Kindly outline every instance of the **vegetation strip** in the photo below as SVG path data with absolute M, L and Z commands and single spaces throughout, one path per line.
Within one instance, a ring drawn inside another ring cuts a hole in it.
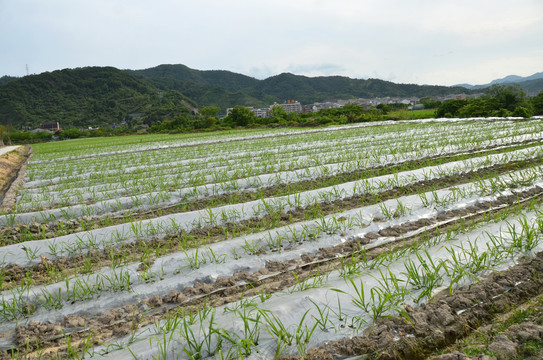
M 18 211 L 29 206 L 56 206 L 53 197 L 63 197 L 66 204 L 100 199 L 125 200 L 123 191 L 144 198 L 154 185 L 161 193 L 177 180 L 175 188 L 208 180 L 225 182 L 222 196 L 210 199 L 203 186 L 194 203 L 203 209 L 154 217 L 169 201 L 152 202 L 158 211 L 138 214 L 143 220 L 103 228 L 118 219 L 97 219 L 86 209 L 64 222 L 56 211 L 43 210 L 41 219 L 23 215 L 3 216 L 5 245 L 0 275 L 0 358 L 72 359 L 94 357 L 117 359 L 150 358 L 278 358 L 287 355 L 306 359 L 326 343 L 343 343 L 357 350 L 360 334 L 380 333 L 379 341 L 406 342 L 420 349 L 418 336 L 432 335 L 440 342 L 439 324 L 448 324 L 447 309 L 438 307 L 428 317 L 421 312 L 440 300 L 435 291 L 443 289 L 454 295 L 466 284 L 473 284 L 543 250 L 543 154 L 537 140 L 543 133 L 538 121 L 446 122 L 435 123 L 383 124 L 372 129 L 287 137 L 214 146 L 215 154 L 209 153 L 211 146 L 172 151 L 167 150 L 76 162 L 32 164 L 28 174 L 36 188 L 21 190 Z M 81 142 L 85 151 L 37 145 L 39 160 L 172 144 L 189 138 L 152 136 L 140 144 L 137 139 L 108 139 L 102 145 L 93 140 Z M 246 202 L 241 197 L 228 199 L 228 192 L 265 184 L 274 192 Z M 388 316 L 402 326 L 432 324 L 409 334 L 403 326 L 388 333 L 379 327 Z M 267 172 L 271 178 L 259 184 L 234 180 Z M 478 354 L 490 354 L 505 343 L 502 336 Z M 330 176 L 336 171 L 366 180 L 348 181 Z M 197 140 L 222 140 L 236 135 L 199 135 Z M 309 167 L 306 175 L 289 178 L 290 169 Z M 466 303 L 454 316 L 480 311 Z M 281 181 L 295 183 L 284 197 Z M 122 169 L 134 170 L 129 177 L 115 179 Z M 499 300 L 499 288 L 489 288 L 489 295 Z M 89 173 L 104 171 L 111 177 L 91 177 Z M 367 174 L 355 173 L 361 168 L 372 168 Z M 523 355 L 532 350 L 520 343 Z M 508 295 L 519 283 L 504 289 Z M 435 355 L 413 349 L 413 354 Z M 116 159 L 120 163 L 105 163 L 104 159 Z M 233 204 L 216 207 L 221 200 Z M 402 171 L 401 164 L 416 170 Z M 156 170 L 156 178 L 144 178 Z M 146 170 L 141 164 L 157 165 Z M 333 351 L 322 358 L 342 353 Z M 160 179 L 169 185 L 160 188 Z M 373 178 L 378 172 L 390 173 Z M 370 352 L 363 356 L 381 356 Z M 234 150 L 239 156 L 228 156 Z
M 482 325 L 468 336 L 459 340 L 448 348 L 441 349 L 431 358 L 435 360 L 449 358 L 454 356 L 458 359 L 467 360 L 482 356 L 508 356 L 516 358 L 537 360 L 543 357 L 543 340 L 539 334 L 541 334 L 543 317 L 543 295 L 539 296 L 524 303 L 517 307 L 513 303 L 511 310 L 505 314 L 500 314 L 487 325 Z
M 540 279 L 543 275 L 543 253 L 540 253 L 505 271 L 493 273 L 481 282 L 458 289 L 451 295 L 447 289 L 435 296 L 431 302 L 419 308 L 408 307 L 405 309 L 409 322 L 403 317 L 392 317 L 381 319 L 370 329 L 364 335 L 338 341 L 333 341 L 320 348 L 309 349 L 305 358 L 309 360 L 330 359 L 341 354 L 342 358 L 349 359 L 348 355 L 370 359 L 425 359 L 437 349 L 442 349 L 465 337 L 482 326 L 491 323 L 496 316 L 537 296 L 541 295 L 543 291 Z M 299 358 L 290 356 L 283 359 L 297 359 Z
M 17 242 L 17 238 L 24 237 L 24 241 L 44 239 L 54 235 L 58 236 L 59 230 L 62 235 L 83 231 L 98 227 L 103 227 L 183 212 L 201 210 L 206 208 L 239 203 L 267 198 L 267 197 L 288 195 L 303 191 L 336 185 L 346 182 L 384 175 L 393 174 L 399 171 L 407 171 L 422 168 L 426 166 L 436 165 L 458 160 L 470 159 L 464 154 L 441 157 L 435 157 L 388 166 L 384 165 L 379 167 L 359 171 L 339 176 L 327 176 L 308 181 L 302 181 L 292 184 L 273 186 L 261 189 L 255 192 L 238 192 L 231 195 L 227 195 L 167 206 L 140 212 L 132 212 L 128 215 L 117 216 L 109 216 L 102 220 L 95 220 L 90 217 L 86 217 L 76 225 L 71 221 L 60 222 L 56 224 L 27 226 L 23 225 L 15 232 L 7 226 L 0 234 L 3 238 L 4 245 Z M 531 141 L 527 143 L 518 144 L 511 148 L 502 148 L 481 153 L 476 150 L 471 154 L 476 153 L 481 156 L 522 149 L 539 144 Z M 6 237 L 11 239 L 7 241 Z
M 125 262 L 137 261 L 147 254 L 155 253 L 157 257 L 169 253 L 185 249 L 203 243 L 210 243 L 224 240 L 230 237 L 247 234 L 264 229 L 270 230 L 278 226 L 282 226 L 305 220 L 314 219 L 337 212 L 378 203 L 398 196 L 402 196 L 434 190 L 437 186 L 441 187 L 452 186 L 486 178 L 515 169 L 522 169 L 533 166 L 543 164 L 543 159 L 534 159 L 529 161 L 522 161 L 489 167 L 457 176 L 452 176 L 419 182 L 373 195 L 366 194 L 309 207 L 305 209 L 296 209 L 285 214 L 277 213 L 258 219 L 246 220 L 224 226 L 207 226 L 203 228 L 194 230 L 190 233 L 183 232 L 179 234 L 166 236 L 162 239 L 155 238 L 150 241 L 123 244 L 119 250 L 109 246 L 102 251 L 92 250 L 86 255 L 75 255 L 72 259 L 63 257 L 56 259 L 50 260 L 43 256 L 40 264 L 27 268 L 21 266 L 17 264 L 10 264 L 2 266 L 3 283 L 2 288 L 8 288 L 19 285 L 20 281 L 38 284 L 51 281 L 49 274 L 54 274 L 53 279 L 58 279 L 83 269 L 86 273 L 102 266 L 117 266 Z
M 174 292 L 147 300 L 135 306 L 130 304 L 131 312 L 116 309 L 108 310 L 106 316 L 123 311 L 124 316 L 104 325 L 104 316 L 101 315 L 95 318 L 67 317 L 63 322 L 52 324 L 42 324 L 38 322 L 32 322 L 28 325 L 18 327 L 13 339 L 25 349 L 38 349 L 43 346 L 55 344 L 66 340 L 60 329 L 66 334 L 70 334 L 74 341 L 80 339 L 85 340 L 91 334 L 94 342 L 107 340 L 102 336 L 96 336 L 92 334 L 127 334 L 126 330 L 134 331 L 141 327 L 155 323 L 158 319 L 171 316 L 171 312 L 185 314 L 197 311 L 207 304 L 217 306 L 236 301 L 248 296 L 263 296 L 273 288 L 273 292 L 281 291 L 296 284 L 300 284 L 312 278 L 317 278 L 328 271 L 345 266 L 345 261 L 363 252 L 365 260 L 369 261 L 383 255 L 383 249 L 360 250 L 360 245 L 369 243 L 369 239 L 355 239 L 331 249 L 323 249 L 321 253 L 311 256 L 314 260 L 309 262 L 297 261 L 284 264 L 274 263 L 272 269 L 282 269 L 270 273 L 266 270 L 260 270 L 266 275 L 250 274 L 237 274 L 230 279 L 222 278 L 214 285 L 195 284 L 193 288 L 187 288 L 182 293 Z M 508 196 L 483 204 L 478 204 L 466 209 L 459 218 L 456 211 L 440 215 L 436 218 L 414 224 L 426 233 L 439 228 L 434 236 L 447 230 L 451 225 L 475 218 L 481 218 L 483 214 L 487 214 L 498 211 L 511 203 L 522 204 L 540 197 L 543 191 L 527 191 L 514 196 Z M 394 242 L 400 242 L 399 246 L 394 245 L 393 252 L 411 246 L 413 242 L 423 240 L 426 236 L 417 231 L 408 223 L 401 226 L 410 230 L 407 236 L 400 234 L 395 241 L 385 244 L 383 248 L 390 248 Z M 42 327 L 51 329 L 38 336 L 33 342 L 29 340 L 33 333 L 33 329 Z M 69 329 L 72 323 L 87 324 L 82 328 Z M 152 306 L 144 313 L 141 309 L 146 307 L 145 303 Z

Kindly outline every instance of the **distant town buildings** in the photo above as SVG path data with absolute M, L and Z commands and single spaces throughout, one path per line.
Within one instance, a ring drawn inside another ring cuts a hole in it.
M 410 109 L 418 109 L 423 108 L 420 103 L 420 98 L 416 97 L 381 97 L 377 98 L 339 99 L 323 102 L 316 102 L 312 104 L 302 105 L 299 101 L 293 100 L 287 100 L 283 103 L 275 103 L 268 108 L 259 108 L 247 107 L 254 112 L 256 117 L 263 118 L 269 117 L 271 108 L 275 106 L 280 106 L 288 113 L 292 112 L 297 113 L 303 113 L 316 112 L 323 109 L 340 108 L 348 104 L 355 104 L 363 107 L 367 110 L 382 104 L 386 105 L 395 104 L 404 104 Z M 467 94 L 456 94 L 437 97 L 430 97 L 434 100 L 444 101 L 453 99 L 462 100 L 479 97 L 482 94 L 465 95 Z M 228 115 L 233 108 L 228 108 L 226 114 Z
M 261 118 L 265 118 L 269 117 L 270 108 L 262 108 L 246 107 L 254 113 L 255 117 Z M 226 115 L 229 115 L 233 109 L 234 108 L 227 108 Z
M 269 115 L 270 108 L 250 108 L 254 113 L 256 117 L 261 118 L 267 118 Z
M 293 100 L 286 100 L 283 104 L 275 103 L 269 108 L 276 106 L 282 107 L 287 113 L 293 112 L 296 113 L 302 113 L 303 111 L 302 105 L 297 101 Z
M 53 122 L 49 123 L 44 123 L 40 125 L 40 127 L 35 129 L 29 130 L 29 132 L 34 133 L 39 132 L 43 132 L 54 133 L 60 130 L 62 130 L 58 122 Z
M 298 113 L 302 113 L 303 109 L 302 105 L 297 101 L 293 100 L 288 100 L 281 104 L 275 103 L 268 108 L 262 108 L 246 107 L 254 113 L 255 117 L 262 118 L 266 118 L 270 116 L 270 112 L 272 107 L 277 106 L 281 107 L 288 113 L 293 112 Z M 228 108 L 226 114 L 229 115 L 233 108 Z

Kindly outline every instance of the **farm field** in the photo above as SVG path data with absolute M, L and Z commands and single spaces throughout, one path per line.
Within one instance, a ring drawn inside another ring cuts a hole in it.
M 425 358 L 457 351 L 473 356 L 508 353 L 509 358 L 541 358 L 543 325 L 543 288 L 540 283 L 543 272 L 543 122 L 539 119 L 490 118 L 486 119 L 434 119 L 376 122 L 324 128 L 256 130 L 176 135 L 151 135 L 65 141 L 34 145 L 13 205 L 0 216 L 0 359 L 274 359 L 378 358 Z M 475 346 L 469 338 L 475 333 L 488 335 Z M 500 330 L 490 326 L 501 315 Z M 508 320 L 522 318 L 513 326 Z

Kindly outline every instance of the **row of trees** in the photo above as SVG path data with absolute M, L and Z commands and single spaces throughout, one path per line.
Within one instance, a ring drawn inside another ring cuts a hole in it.
M 244 106 L 237 106 L 232 109 L 228 116 L 221 119 L 219 117 L 220 108 L 211 106 L 202 108 L 196 117 L 179 116 L 171 120 L 165 120 L 149 129 L 150 132 L 181 132 L 195 130 L 215 130 L 228 129 L 240 127 L 268 127 L 291 126 L 316 126 L 328 124 L 342 124 L 373 121 L 382 119 L 383 111 L 378 109 L 364 110 L 364 108 L 355 104 L 348 104 L 341 108 L 337 108 L 322 110 L 316 113 L 304 114 L 298 114 L 293 112 L 287 113 L 281 106 L 274 106 L 270 111 L 270 116 L 267 118 L 260 118 L 255 116 L 252 110 Z
M 458 100 L 451 100 L 443 102 L 436 110 L 436 117 L 484 117 L 493 116 L 504 117 L 511 116 L 527 118 L 534 115 L 543 114 L 543 91 L 537 96 L 529 99 L 519 85 L 494 85 L 487 89 L 485 95 L 474 99 Z
M 316 113 L 304 114 L 288 113 L 282 108 L 278 106 L 272 107 L 269 118 L 257 118 L 249 108 L 242 106 L 237 106 L 223 119 L 218 118 L 220 109 L 216 107 L 205 107 L 200 110 L 199 116 L 190 118 L 185 116 L 178 117 L 172 120 L 167 120 L 150 128 L 152 132 L 170 132 L 205 129 L 213 130 L 240 127 L 282 126 L 316 126 L 328 124 L 343 124 L 388 119 L 387 113 L 396 110 L 406 110 L 407 106 L 403 104 L 391 105 L 382 105 L 366 110 L 357 104 L 348 104 L 343 107 L 323 110 Z M 496 116 L 503 117 L 512 116 L 528 118 L 533 115 L 543 114 L 543 92 L 532 98 L 528 98 L 519 85 L 492 85 L 482 97 L 464 100 L 451 100 L 443 102 L 429 98 L 420 99 L 426 108 L 435 108 L 435 117 L 481 117 Z

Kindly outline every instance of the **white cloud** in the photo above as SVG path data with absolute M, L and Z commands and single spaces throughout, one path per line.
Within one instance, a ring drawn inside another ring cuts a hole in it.
M 225 69 L 261 78 L 287 71 L 312 76 L 337 74 L 357 78 L 377 77 L 398 82 L 449 84 L 465 82 L 478 83 L 510 74 L 541 71 L 541 39 L 543 35 L 543 3 L 539 0 L 498 1 L 482 0 L 433 0 L 298 0 L 294 1 L 230 0 L 155 0 L 92 0 L 0 0 L 0 48 L 4 49 L 0 62 L 0 74 L 23 75 L 26 62 L 34 72 L 89 65 L 109 65 L 121 68 L 143 68 L 165 63 L 181 63 L 196 69 Z

